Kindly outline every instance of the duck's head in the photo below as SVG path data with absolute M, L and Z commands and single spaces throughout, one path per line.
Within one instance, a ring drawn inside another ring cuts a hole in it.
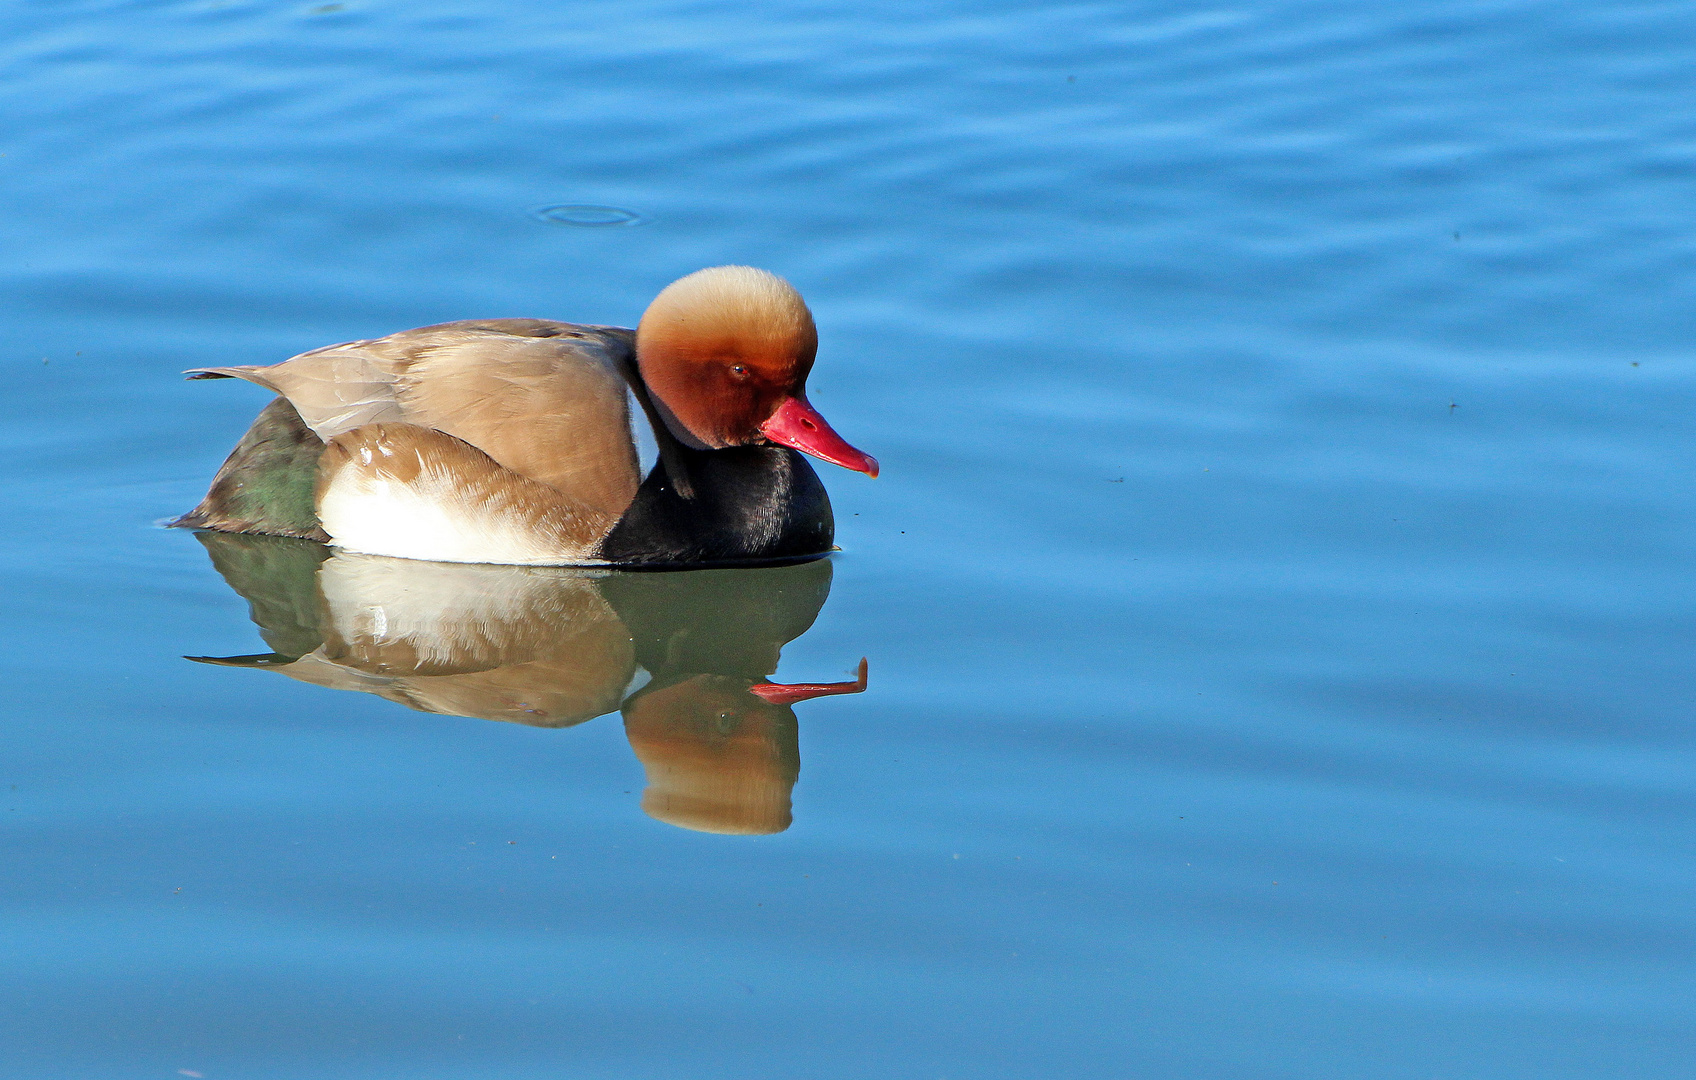
M 818 348 L 815 322 L 797 290 L 778 276 L 750 266 L 722 266 L 700 270 L 669 285 L 651 303 L 638 326 L 636 350 L 641 374 L 678 438 L 706 449 L 774 442 L 875 478 L 878 462 L 842 439 L 807 401 L 804 387 Z

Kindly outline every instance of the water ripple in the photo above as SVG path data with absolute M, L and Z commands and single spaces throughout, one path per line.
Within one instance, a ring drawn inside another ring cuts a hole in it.
M 545 223 L 587 228 L 602 227 L 635 226 L 646 223 L 650 219 L 634 211 L 612 206 L 581 204 L 562 204 L 542 207 L 532 211 L 532 216 Z

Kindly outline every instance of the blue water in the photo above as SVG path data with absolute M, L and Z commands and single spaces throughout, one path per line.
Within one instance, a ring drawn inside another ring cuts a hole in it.
M 1696 1049 L 1696 574 L 1696 351 L 1696 3 L 1023 3 L 59 2 L 21 0 L 0 10 L 0 410 L 3 637 L 0 1075 L 19 1078 L 1071 1080 L 1687 1078 Z M 190 507 L 266 395 L 244 384 L 180 382 L 184 367 L 275 362 L 306 348 L 453 318 L 528 315 L 631 325 L 659 287 L 694 268 L 737 261 L 774 269 L 803 290 L 822 329 L 810 396 L 843 435 L 883 461 L 880 480 L 827 469 L 842 546 L 817 623 L 783 648 L 779 681 L 837 681 L 868 656 L 868 692 L 799 704 L 792 825 L 768 836 L 713 835 L 644 813 L 645 772 L 617 712 L 563 730 L 417 711 L 382 696 L 181 658 L 263 653 L 268 645 L 195 536 L 155 524 Z

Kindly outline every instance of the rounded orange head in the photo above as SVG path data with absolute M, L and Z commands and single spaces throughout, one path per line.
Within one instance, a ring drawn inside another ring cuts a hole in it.
M 748 266 L 719 266 L 698 271 L 670 284 L 651 303 L 638 326 L 636 350 L 642 377 L 670 419 L 676 435 L 701 447 L 718 449 L 768 441 L 786 445 L 832 463 L 877 476 L 877 461 L 843 441 L 806 400 L 805 384 L 818 348 L 814 319 L 797 291 L 779 276 Z

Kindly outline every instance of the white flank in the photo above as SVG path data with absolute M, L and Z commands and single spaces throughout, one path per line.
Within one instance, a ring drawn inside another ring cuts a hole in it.
M 319 509 L 320 519 L 334 546 L 356 552 L 430 561 L 516 565 L 559 565 L 587 561 L 556 538 L 538 534 L 532 523 L 515 514 L 472 504 L 450 479 L 427 466 L 412 483 L 403 483 L 356 468 L 341 468 L 323 493 Z

